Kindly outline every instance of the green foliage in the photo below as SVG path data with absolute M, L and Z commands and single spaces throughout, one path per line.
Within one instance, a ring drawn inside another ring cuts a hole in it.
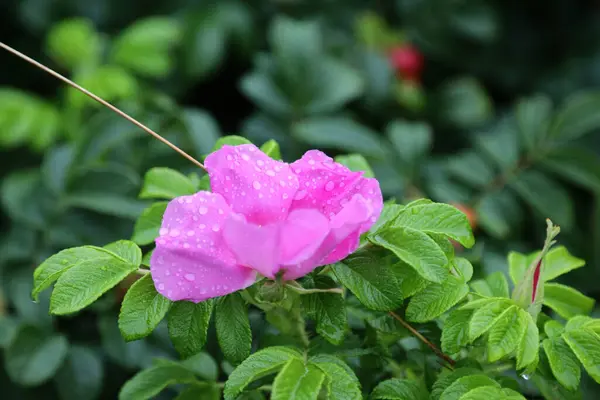
M 544 13 L 528 13 L 515 2 L 400 1 L 366 5 L 356 1 L 308 2 L 275 6 L 269 2 L 136 2 L 120 5 L 118 14 L 90 4 L 64 2 L 53 8 L 43 2 L 7 0 L 5 42 L 49 65 L 125 111 L 200 161 L 224 145 L 257 144 L 271 158 L 291 162 L 311 147 L 323 149 L 339 163 L 377 179 L 387 202 L 382 214 L 351 256 L 292 281 L 261 279 L 242 291 L 200 303 L 169 301 L 156 291 L 149 267 L 154 244 L 169 200 L 211 188 L 209 177 L 164 145 L 72 88 L 63 87 L 7 54 L 0 67 L 10 86 L 0 87 L 0 277 L 0 349 L 3 359 L 0 381 L 6 398 L 90 399 L 107 398 L 136 399 L 375 399 L 597 399 L 600 380 L 600 326 L 597 307 L 598 252 L 600 168 L 597 145 L 600 76 L 593 67 L 599 53 L 595 14 L 587 5 L 545 5 Z M 539 222 L 548 217 L 562 227 L 561 246 L 552 247 L 555 233 L 543 246 Z M 422 70 L 411 76 L 395 55 L 408 49 L 424 56 Z M 82 16 L 61 21 L 62 14 Z M 540 257 L 540 280 L 534 289 Z

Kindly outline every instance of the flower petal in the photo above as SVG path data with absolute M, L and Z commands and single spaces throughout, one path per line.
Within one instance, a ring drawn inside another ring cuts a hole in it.
M 329 220 L 319 212 L 313 209 L 299 209 L 291 212 L 286 220 L 281 233 L 281 250 L 280 263 L 283 265 L 297 265 L 314 256 L 315 252 L 321 245 L 329 233 Z
M 230 146 L 226 145 L 206 158 L 205 163 L 211 178 L 211 185 L 213 192 L 221 194 L 235 213 L 243 214 L 248 222 L 263 225 L 284 220 L 288 213 L 290 205 L 298 187 L 298 180 L 286 163 L 273 160 L 253 145 Z
M 228 247 L 235 257 L 238 263 L 245 266 L 256 270 L 266 277 L 273 279 L 278 270 L 279 235 L 281 223 L 277 222 L 272 224 L 261 226 L 248 222 L 242 214 L 231 213 L 230 217 L 226 219 L 223 233 L 223 237 Z
M 302 208 L 315 208 L 332 220 L 356 194 L 360 194 L 370 206 L 372 211 L 366 218 L 361 225 L 360 233 L 366 232 L 378 218 L 383 208 L 383 200 L 377 179 L 362 177 L 362 172 L 354 172 L 317 150 L 312 150 L 305 153 L 301 159 L 291 164 L 292 170 L 298 177 L 300 187 L 291 206 L 292 210 Z
M 350 201 L 346 203 L 344 207 L 329 223 L 330 229 L 327 235 L 313 255 L 300 264 L 294 267 L 288 268 L 284 276 L 285 279 L 295 279 L 308 273 L 318 266 L 334 263 L 343 259 L 358 248 L 360 237 L 365 221 L 368 220 L 373 213 L 372 205 L 359 194 L 355 194 Z
M 157 291 L 172 301 L 185 300 L 199 302 L 214 297 L 221 296 L 247 287 L 254 283 L 255 272 L 238 264 L 226 245 L 222 237 L 222 232 L 225 220 L 231 212 L 222 196 L 208 192 L 199 192 L 194 195 L 178 197 L 170 202 L 163 217 L 162 225 L 150 263 L 152 277 Z

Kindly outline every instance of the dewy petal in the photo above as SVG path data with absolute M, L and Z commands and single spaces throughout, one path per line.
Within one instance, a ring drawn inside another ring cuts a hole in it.
M 378 218 L 383 207 L 382 195 L 377 180 L 373 178 L 364 178 L 362 172 L 353 172 L 343 165 L 336 163 L 322 152 L 316 150 L 312 150 L 305 153 L 301 159 L 291 164 L 292 170 L 298 177 L 300 187 L 290 209 L 309 208 L 315 208 L 332 220 L 356 194 L 360 194 L 371 207 L 372 213 L 361 224 L 361 233 L 366 232 Z
M 285 265 L 299 265 L 312 257 L 328 235 L 329 233 L 329 223 L 328 219 L 315 209 L 299 209 L 291 212 L 286 220 L 281 233 L 281 247 L 280 264 Z
M 327 235 L 316 250 L 311 257 L 295 266 L 286 267 L 285 279 L 295 279 L 304 275 L 311 271 L 318 266 L 324 265 L 340 261 L 358 248 L 360 236 L 364 228 L 364 221 L 368 220 L 373 213 L 371 202 L 368 202 L 361 194 L 355 194 L 350 201 L 346 203 L 344 207 L 329 223 L 330 229 Z
M 198 302 L 211 298 L 225 295 L 249 286 L 254 283 L 256 274 L 253 270 L 239 265 L 221 237 L 224 224 L 231 211 L 222 196 L 208 192 L 199 192 L 194 195 L 178 197 L 170 202 L 163 217 L 162 225 L 150 263 L 152 277 L 157 291 L 172 301 L 185 300 Z
M 231 213 L 230 217 L 225 221 L 223 236 L 226 244 L 236 258 L 239 264 L 255 269 L 268 278 L 274 279 L 275 275 L 278 271 L 279 237 L 281 223 L 277 222 L 267 225 L 262 226 L 250 223 L 241 214 Z
M 218 193 L 222 195 L 235 213 L 244 215 L 248 222 L 260 225 L 265 225 L 279 221 L 283 221 L 287 216 L 289 208 L 298 188 L 298 179 L 291 171 L 290 166 L 286 163 L 273 160 L 253 145 L 230 146 L 226 145 L 206 158 L 205 165 L 211 178 L 211 186 L 214 193 Z

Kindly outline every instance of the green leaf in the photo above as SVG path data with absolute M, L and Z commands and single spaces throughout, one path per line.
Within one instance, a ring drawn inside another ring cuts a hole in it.
M 411 167 L 431 150 L 433 135 L 431 128 L 428 124 L 421 122 L 411 122 L 398 120 L 390 123 L 386 129 L 387 135 L 400 159 L 403 162 L 408 166 Z
M 509 171 L 517 167 L 521 149 L 518 142 L 517 133 L 514 124 L 514 120 L 509 117 L 505 117 L 495 122 L 487 132 L 477 135 L 475 139 L 476 144 L 476 148 L 481 150 L 481 152 L 490 157 L 500 171 Z
M 562 337 L 582 364 L 589 375 L 598 383 L 600 383 L 600 336 L 592 331 L 584 329 L 565 332 Z
M 94 400 L 98 398 L 101 392 L 104 374 L 102 360 L 94 351 L 82 346 L 74 346 L 70 348 L 68 356 L 64 363 L 55 376 L 55 386 L 62 400 Z
M 484 88 L 474 79 L 469 77 L 462 77 L 449 82 L 441 89 L 440 98 L 440 109 L 442 117 L 451 124 L 462 129 L 469 129 L 477 127 L 486 122 L 492 115 L 493 111 L 492 104 L 486 93 Z
M 194 303 L 185 301 L 175 302 L 169 311 L 167 319 L 168 325 L 169 336 L 175 348 L 182 357 L 186 358 L 200 352 L 206 343 L 208 326 L 212 313 L 214 303 L 210 300 L 199 303 Z
M 153 243 L 155 239 L 159 236 L 159 232 L 162 221 L 163 215 L 166 209 L 168 202 L 157 202 L 145 209 L 136 221 L 133 234 L 131 240 L 140 245 L 147 245 Z
M 525 148 L 530 151 L 536 149 L 546 136 L 548 127 L 551 121 L 552 113 L 552 103 L 551 99 L 544 95 L 536 95 L 529 98 L 520 100 L 517 104 L 515 112 L 517 120 L 520 135 Z
M 377 231 L 369 237 L 369 240 L 375 244 L 391 251 L 403 261 L 412 267 L 424 278 L 430 281 L 440 283 L 448 276 L 449 272 L 445 267 L 448 261 L 444 253 L 434 240 L 424 233 L 414 229 L 396 226 Z
M 223 61 L 226 53 L 226 35 L 225 26 L 223 25 L 218 12 L 214 12 L 212 8 L 207 8 L 198 14 L 194 13 L 189 13 L 187 18 L 186 27 L 183 33 L 183 61 L 182 65 L 187 76 L 197 79 L 202 78 L 215 71 Z
M 448 159 L 446 168 L 450 174 L 471 187 L 480 188 L 484 188 L 491 184 L 495 177 L 495 173 L 493 169 L 489 164 L 487 157 L 485 158 L 474 151 L 465 151 Z
M 596 320 L 588 316 L 584 316 L 578 315 L 568 320 L 564 330 L 568 331 L 573 331 L 581 329 L 591 324 L 593 326 L 596 322 L 600 320 Z
M 245 138 L 241 136 L 233 135 L 227 135 L 229 136 L 224 136 L 218 139 L 213 148 L 211 153 L 216 151 L 220 149 L 225 145 L 232 146 L 236 146 L 246 144 L 252 144 L 252 142 Z
M 328 399 L 333 400 L 362 400 L 362 396 L 360 388 L 360 382 L 354 373 L 342 360 L 330 355 L 321 354 L 310 358 L 309 362 L 321 370 L 325 375 L 325 381 L 324 385 L 327 391 Z
M 187 386 L 174 400 L 220 400 L 221 398 L 220 388 L 217 385 L 209 383 L 201 382 Z
M 171 305 L 171 301 L 167 299 L 158 293 L 155 288 L 151 276 L 147 274 L 137 281 L 130 287 L 125 296 L 121 305 L 121 309 L 118 322 L 121 333 L 127 341 L 137 340 L 149 335 L 164 318 Z
M 565 329 L 561 323 L 557 321 L 553 320 L 548 320 L 544 325 L 544 331 L 546 334 L 550 339 L 554 339 L 560 337 L 565 330 Z
M 343 342 L 345 335 L 348 330 L 348 324 L 344 298 L 340 294 L 330 293 L 313 293 L 302 297 L 303 304 L 306 310 L 308 315 L 316 321 L 316 330 L 318 334 L 334 345 L 338 345 Z M 317 288 L 322 288 L 318 284 Z
M 340 282 L 346 287 L 366 306 L 374 310 L 387 311 L 397 308 L 402 302 L 402 296 L 399 285 L 393 273 L 388 266 L 383 263 L 381 257 L 376 252 L 364 250 L 359 250 L 348 257 L 342 262 L 335 264 L 332 268 Z
M 519 370 L 525 368 L 533 363 L 538 359 L 539 345 L 539 331 L 537 326 L 531 315 L 521 308 L 518 313 L 522 314 L 526 324 L 526 328 L 523 335 L 520 340 L 517 349 L 516 355 L 517 363 L 516 368 Z
M 469 339 L 471 342 L 488 331 L 502 315 L 505 312 L 513 306 L 512 300 L 494 298 L 481 306 L 476 308 L 469 324 Z M 474 305 L 475 301 L 468 304 L 470 305 Z
M 543 304 L 551 308 L 564 318 L 568 319 L 576 315 L 585 315 L 590 313 L 594 306 L 595 300 L 568 286 L 555 283 L 546 283 L 544 286 L 544 295 Z
M 196 188 L 190 179 L 177 171 L 168 168 L 156 167 L 149 170 L 146 174 L 144 180 L 144 184 L 140 193 L 139 197 L 143 199 L 172 199 L 179 196 L 190 195 L 196 193 Z
M 3 315 L 4 316 L 0 316 L 0 349 L 3 349 L 9 346 L 15 338 L 20 326 L 20 325 L 16 317 Z
M 119 240 L 108 244 L 103 247 L 104 249 L 109 251 L 115 255 L 134 265 L 139 266 L 142 260 L 142 253 L 140 248 L 134 243 L 130 241 L 126 240 Z
M 107 101 L 115 101 L 137 97 L 139 88 L 138 83 L 134 77 L 126 70 L 116 65 L 100 65 L 95 68 L 85 69 L 80 69 L 72 79 L 91 92 Z M 76 109 L 81 109 L 85 107 L 99 108 L 100 104 L 96 102 L 81 92 L 73 88 L 67 88 L 67 104 Z
M 457 241 L 464 246 L 468 248 L 472 247 L 474 243 L 474 239 L 469 222 L 465 214 L 454 207 L 446 204 L 436 203 L 429 203 L 407 207 L 400 211 L 394 220 L 392 226 L 399 227 L 409 228 L 432 234 L 440 234 Z
M 278 346 L 272 346 L 259 351 L 251 355 L 242 362 L 229 376 L 224 389 L 224 396 L 226 400 L 233 400 L 253 381 L 276 372 L 280 369 L 292 359 L 302 359 L 301 354 L 296 350 L 291 348 Z
M 462 400 L 526 400 L 524 397 L 513 391 L 509 389 L 501 389 L 496 387 L 486 386 L 482 386 L 484 387 L 479 387 L 472 390 L 467 393 L 460 398 Z
M 478 375 L 465 376 L 456 380 L 444 390 L 440 397 L 440 400 L 458 400 L 464 398 L 463 396 L 474 389 L 484 387 L 500 388 L 500 386 L 497 382 L 483 374 L 476 374 Z
M 492 297 L 492 293 L 491 289 L 489 285 L 485 280 L 481 279 L 477 280 L 475 280 L 469 283 L 470 287 L 477 293 L 483 296 L 488 297 Z
M 517 225 L 518 227 L 522 217 L 522 208 L 514 193 L 503 187 L 500 191 L 490 192 L 484 194 L 481 199 L 476 205 L 475 208 L 480 226 L 488 233 L 494 237 L 500 239 L 506 238 Z
M 543 277 L 543 281 L 549 281 L 554 279 L 573 270 L 584 266 L 585 262 L 584 260 L 571 255 L 565 246 L 557 246 L 549 251 L 544 258 Z M 535 256 L 537 257 L 538 253 L 536 251 Z
M 111 254 L 103 249 L 91 246 L 83 246 L 64 250 L 50 257 L 34 270 L 34 288 L 31 295 L 34 300 L 37 301 L 41 292 L 53 283 L 65 272 L 69 269 L 77 265 L 88 263 L 105 262 L 109 261 L 113 258 Z
M 419 292 L 429 285 L 431 282 L 423 278 L 410 266 L 403 261 L 399 261 L 390 267 L 395 276 L 400 288 L 400 294 L 402 298 L 407 298 Z
M 503 272 L 498 271 L 491 274 L 486 277 L 486 281 L 488 284 L 491 291 L 491 297 L 500 297 L 509 298 L 509 292 L 508 283 L 505 276 Z
M 451 372 L 445 375 L 441 375 L 435 383 L 433 384 L 430 396 L 432 400 L 439 400 L 441 395 L 451 384 L 457 380 L 462 377 L 476 375 L 481 373 L 481 370 L 469 367 L 461 367 L 463 368 L 458 368 Z
M 209 153 L 221 136 L 221 132 L 218 124 L 210 113 L 200 109 L 190 108 L 185 108 L 181 114 L 181 120 L 187 132 L 189 139 L 193 146 L 195 155 L 199 158 L 205 154 Z
M 276 140 L 271 139 L 263 144 L 260 148 L 261 152 L 262 151 L 268 156 L 273 159 L 277 160 L 281 160 L 281 156 L 280 147 Z
M 305 110 L 306 114 L 321 114 L 334 112 L 342 108 L 345 104 L 361 95 L 365 89 L 365 83 L 362 76 L 350 64 L 336 60 L 335 58 L 327 56 L 321 56 L 318 61 L 313 63 L 311 67 L 315 70 L 310 73 L 310 79 L 314 82 L 311 86 L 312 91 L 310 99 L 306 105 Z
M 579 387 L 581 371 L 577 359 L 565 341 L 561 337 L 556 339 L 545 339 L 543 342 L 543 347 L 548 359 L 552 372 L 558 381 L 569 390 L 574 391 Z
M 139 372 L 132 378 L 126 382 L 119 392 L 119 400 L 144 400 L 152 398 L 168 386 L 175 384 L 187 384 L 197 382 L 194 374 L 186 368 L 174 362 L 167 363 L 162 361 L 161 363 Z
M 188 369 L 193 372 L 198 376 L 205 380 L 216 381 L 218 378 L 219 373 L 217 363 L 208 353 L 200 352 L 196 354 L 191 356 L 180 362 L 180 364 L 184 366 Z
M 468 333 L 469 329 L 469 321 L 472 314 L 472 310 L 462 310 L 458 309 L 452 311 L 444 322 L 441 339 L 441 343 L 442 349 L 445 353 L 454 354 L 458 353 L 461 349 L 467 345 L 469 341 Z
M 282 369 L 274 380 L 271 399 L 276 400 L 286 400 L 290 399 L 307 400 L 316 400 L 324 380 L 325 376 L 321 370 L 312 364 L 305 365 L 302 359 L 292 358 Z
M 239 84 L 241 92 L 256 104 L 256 106 L 271 114 L 278 116 L 288 116 L 292 111 L 292 106 L 286 94 L 279 88 L 274 80 L 265 69 L 259 65 L 259 69 L 247 74 L 242 77 Z
M 88 193 L 90 194 L 72 194 L 66 197 L 65 202 L 65 207 L 70 207 L 79 208 L 96 212 L 102 214 L 110 215 L 122 218 L 136 219 L 148 205 L 147 203 L 120 195 L 110 194 Z
M 373 178 L 375 177 L 374 173 L 369 164 L 367 160 L 360 154 L 350 154 L 346 155 L 340 155 L 335 157 L 335 161 L 347 167 L 352 171 L 357 172 L 364 172 L 364 177 L 369 178 Z
M 53 376 L 57 371 L 66 358 L 68 350 L 68 343 L 65 337 L 58 335 L 48 335 L 48 333 L 29 326 L 24 326 L 17 333 L 16 337 L 6 350 L 4 356 L 5 368 L 8 375 L 13 382 L 26 386 L 36 386 L 42 384 Z
M 511 182 L 510 185 L 521 197 L 526 202 L 543 217 L 552 219 L 556 224 L 568 230 L 572 225 L 574 217 L 573 205 L 568 193 L 561 185 L 540 172 L 532 170 L 528 170 L 520 174 L 517 179 Z
M 468 294 L 469 290 L 468 286 L 459 278 L 452 275 L 448 275 L 447 279 L 440 284 L 436 283 L 431 284 L 422 291 L 413 296 L 410 301 L 406 310 L 406 316 L 408 320 L 415 322 L 424 322 L 432 320 L 445 312 L 460 301 Z
M 528 323 L 526 315 L 520 312 L 517 306 L 511 307 L 498 318 L 490 330 L 488 337 L 488 358 L 491 363 L 499 360 L 514 351 L 518 346 L 527 329 Z
M 228 361 L 235 365 L 239 364 L 250 355 L 252 340 L 252 334 L 248 317 L 248 312 L 247 307 L 243 299 L 239 293 L 233 293 L 217 300 L 215 313 L 216 328 L 218 341 L 222 351 Z
M 94 28 L 92 21 L 82 18 L 71 18 L 54 25 L 48 34 L 47 39 L 47 49 L 50 55 L 55 61 L 72 70 L 79 67 L 92 65 L 97 61 L 100 54 L 101 47 L 100 38 Z
M 600 126 L 600 115 L 596 112 L 600 106 L 600 95 L 595 91 L 585 91 L 576 93 L 569 97 L 558 112 L 549 130 L 549 137 L 559 141 L 568 141 L 576 139 L 599 128 Z
M 160 17 L 153 17 L 139 20 L 124 30 L 116 39 L 113 45 L 111 56 L 113 62 L 128 68 L 141 75 L 152 77 L 163 77 L 171 71 L 174 63 L 169 52 L 181 39 L 181 31 L 175 19 Z
M 305 142 L 314 147 L 339 149 L 351 152 L 356 152 L 366 155 L 380 158 L 384 156 L 386 151 L 384 143 L 375 132 L 366 127 L 346 118 L 328 117 L 319 117 L 305 120 L 294 125 L 292 129 L 292 133 L 296 138 Z
M 465 283 L 470 281 L 473 275 L 473 265 L 466 258 L 459 257 L 452 259 L 451 264 L 452 266 L 459 275 L 459 276 Z
M 133 272 L 138 269 L 139 263 L 135 264 L 108 250 L 97 248 L 103 252 L 97 252 L 95 257 L 81 260 L 63 273 L 55 284 L 50 303 L 50 313 L 57 315 L 72 314 L 90 305 L 106 292 L 111 289 Z M 141 251 L 134 243 L 129 242 L 137 251 L 136 258 L 141 261 Z
M 532 254 L 530 255 L 526 255 L 513 251 L 508 253 L 509 274 L 514 285 L 516 285 L 524 279 L 525 274 L 531 263 L 535 261 L 536 255 Z
M 406 379 L 389 379 L 378 384 L 370 395 L 370 399 L 395 400 L 428 400 L 429 395 L 424 387 L 418 382 Z
M 541 166 L 547 170 L 555 174 L 594 192 L 600 191 L 600 161 L 596 153 L 586 148 L 572 147 L 561 147 L 560 149 L 549 154 L 541 160 Z

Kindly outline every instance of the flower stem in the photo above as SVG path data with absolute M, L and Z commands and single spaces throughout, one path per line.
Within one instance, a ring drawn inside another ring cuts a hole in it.
M 426 338 L 422 335 L 409 324 L 400 317 L 400 316 L 393 312 L 389 312 L 389 314 L 408 330 L 416 337 L 429 347 L 435 354 L 447 363 L 449 368 L 452 369 L 456 362 L 454 360 L 444 353 Z
M 316 289 L 308 289 L 304 288 L 294 281 L 286 281 L 286 287 L 299 294 L 303 295 L 307 294 L 322 293 L 330 293 L 343 294 L 343 289 L 339 288 Z

